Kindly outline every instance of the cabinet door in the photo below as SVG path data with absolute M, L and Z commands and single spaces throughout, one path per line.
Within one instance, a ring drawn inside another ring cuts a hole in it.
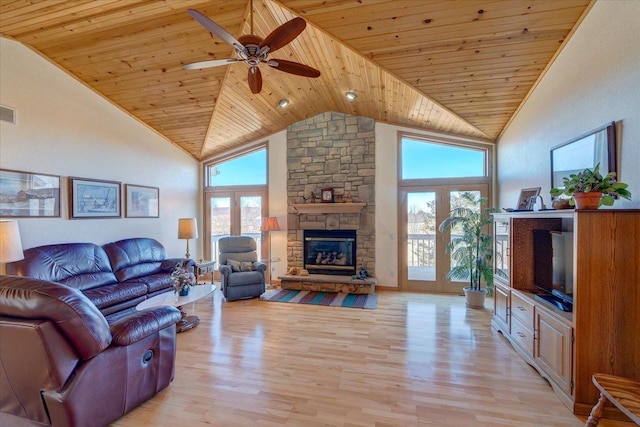
M 494 223 L 494 254 L 493 258 L 494 276 L 494 282 L 501 282 L 506 285 L 510 285 L 509 277 L 510 273 L 510 238 L 509 240 L 510 223 L 510 219 L 496 219 Z
M 509 323 L 510 293 L 510 289 L 494 281 L 494 319 L 496 329 L 508 334 L 510 332 Z
M 573 345 L 572 340 L 573 332 L 573 328 L 556 317 L 536 307 L 535 312 L 535 336 L 534 359 L 536 363 L 549 377 L 554 382 L 568 394 L 572 395 L 573 381 L 572 371 L 573 353 Z

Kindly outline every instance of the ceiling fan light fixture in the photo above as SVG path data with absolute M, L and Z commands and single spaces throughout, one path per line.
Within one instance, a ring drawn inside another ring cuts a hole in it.
M 346 98 L 351 101 L 355 100 L 357 97 L 356 93 L 353 91 L 347 91 L 345 94 Z
M 286 108 L 289 104 L 289 100 L 284 98 L 278 102 L 279 107 L 284 108 Z

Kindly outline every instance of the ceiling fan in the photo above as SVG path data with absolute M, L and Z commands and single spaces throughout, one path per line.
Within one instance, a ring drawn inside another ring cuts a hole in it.
M 283 47 L 295 39 L 307 27 L 304 19 L 297 17 L 281 25 L 271 32 L 265 39 L 253 34 L 253 0 L 251 0 L 251 34 L 243 35 L 237 39 L 230 34 L 220 26 L 201 13 L 193 9 L 188 10 L 189 15 L 210 32 L 235 48 L 238 58 L 211 60 L 182 65 L 185 70 L 200 69 L 221 66 L 237 62 L 244 62 L 249 66 L 248 75 L 248 81 L 250 89 L 253 94 L 261 93 L 262 85 L 262 79 L 259 64 L 264 63 L 271 67 L 281 71 L 300 76 L 316 78 L 320 76 L 320 71 L 303 64 L 291 61 L 279 59 L 269 59 L 269 54 Z

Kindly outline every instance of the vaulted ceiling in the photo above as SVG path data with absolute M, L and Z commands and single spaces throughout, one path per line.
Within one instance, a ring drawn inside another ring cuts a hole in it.
M 24 43 L 200 161 L 279 131 L 291 124 L 329 110 L 363 116 L 391 124 L 426 129 L 495 141 L 592 3 L 587 0 L 254 0 L 252 13 L 250 0 L 1 0 L 0 5 L 0 35 Z M 198 10 L 237 38 L 250 32 L 252 15 L 255 34 L 263 37 L 296 15 L 305 19 L 308 27 L 292 42 L 271 56 L 300 62 L 320 70 L 321 76 L 316 79 L 297 76 L 262 65 L 263 90 L 254 96 L 247 85 L 247 65 L 242 62 L 203 70 L 184 70 L 181 65 L 194 62 L 235 57 L 234 48 L 209 33 L 187 14 L 189 8 Z M 349 102 L 343 94 L 351 89 L 358 98 Z M 291 102 L 286 109 L 277 106 L 283 97 Z

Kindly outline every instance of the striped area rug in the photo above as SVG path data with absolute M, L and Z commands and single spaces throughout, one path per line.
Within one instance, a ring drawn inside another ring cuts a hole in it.
M 268 291 L 261 295 L 260 299 L 267 301 L 319 305 L 338 307 L 373 309 L 377 308 L 378 295 L 374 294 L 353 294 L 333 292 L 321 292 L 278 289 Z

